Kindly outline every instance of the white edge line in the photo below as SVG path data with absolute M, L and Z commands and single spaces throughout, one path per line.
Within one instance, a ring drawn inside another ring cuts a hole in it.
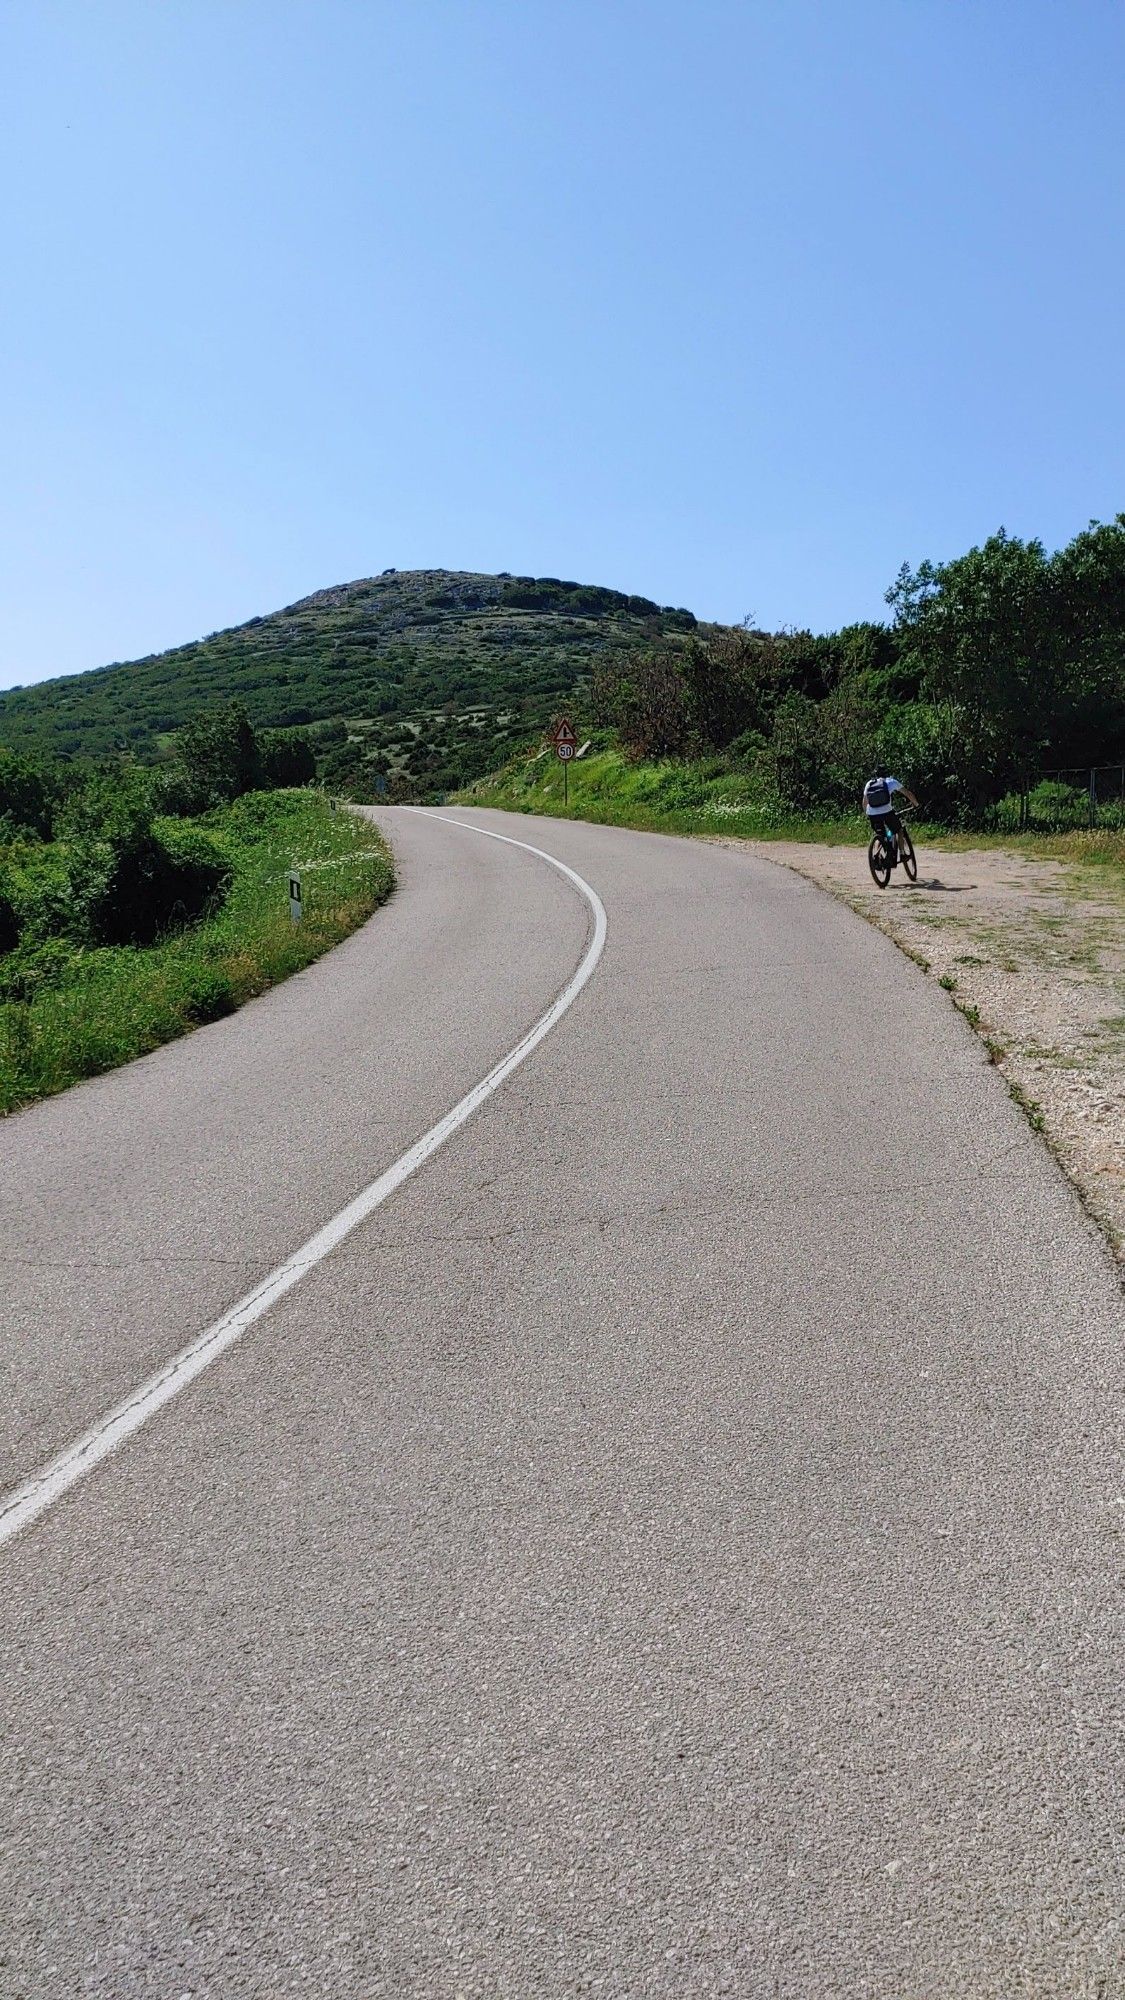
M 301 1246 L 128 1397 L 0 1501 L 0 1547 L 27 1528 L 69 1490 L 126 1442 L 152 1417 L 238 1341 L 244 1333 L 425 1163 L 538 1046 L 571 1006 L 593 974 L 604 949 L 607 931 L 606 911 L 596 892 L 569 866 L 536 846 L 445 815 L 427 812 L 423 816 L 517 847 L 547 862 L 577 888 L 594 914 L 594 935 L 573 976 L 548 1009 L 507 1055 L 417 1142 Z

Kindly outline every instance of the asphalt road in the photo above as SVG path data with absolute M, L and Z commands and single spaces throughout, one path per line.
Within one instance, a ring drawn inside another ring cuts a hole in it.
M 609 910 L 609 946 L 592 981 L 547 1040 L 448 1144 L 203 1377 L 0 1556 L 0 1996 L 5 2000 L 206 1996 L 738 1996 L 809 2000 L 1116 2000 L 1125 1993 L 1122 1550 L 1124 1543 L 1122 1295 L 1096 1237 L 963 1021 L 884 938 L 792 874 L 732 851 L 596 827 L 460 813 L 554 852 L 591 882 Z M 0 1126 L 2 1480 L 11 1486 L 115 1401 L 397 1157 L 516 1041 L 569 978 L 587 939 L 589 910 L 546 863 L 434 817 L 381 814 L 400 860 L 400 892 L 350 943 L 235 1018 Z

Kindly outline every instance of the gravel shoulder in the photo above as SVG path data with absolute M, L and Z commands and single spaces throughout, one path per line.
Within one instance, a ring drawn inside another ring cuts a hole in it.
M 920 849 L 918 882 L 911 886 L 897 871 L 887 892 L 871 883 L 863 846 L 727 840 L 719 844 L 742 848 L 792 869 L 837 896 L 887 934 L 939 982 L 985 1038 L 1002 1073 L 1104 1229 L 1119 1261 L 1125 1264 L 1125 882 L 1114 870 L 1033 858 L 1001 849 L 951 851 Z

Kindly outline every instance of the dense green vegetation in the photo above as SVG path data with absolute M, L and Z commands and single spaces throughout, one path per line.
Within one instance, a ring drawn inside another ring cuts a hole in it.
M 1125 825 L 1125 522 L 1093 526 L 1055 555 L 1001 533 L 952 563 L 903 569 L 888 594 L 894 623 L 857 625 L 829 635 L 712 627 L 597 664 L 578 716 L 586 734 L 621 753 L 616 766 L 595 760 L 576 793 L 594 808 L 599 795 L 668 815 L 683 811 L 741 818 L 763 829 L 854 813 L 864 776 L 888 768 L 917 791 L 930 818 L 943 825 L 1017 831 L 1034 826 Z M 551 773 L 511 767 L 499 789 L 526 799 L 555 782 Z M 621 758 L 639 768 L 631 779 L 621 766 Z
M 242 1000 L 314 957 L 365 917 L 391 886 L 390 860 L 376 834 L 311 790 L 277 789 L 307 782 L 313 771 L 312 755 L 298 743 L 257 736 L 242 706 L 231 702 L 194 717 L 159 768 L 147 768 L 130 759 L 41 763 L 0 748 L 0 1111 L 128 1059 L 237 1006 Z M 314 862 L 317 868 L 304 918 L 297 928 L 290 923 L 286 882 L 289 866 Z
M 693 614 L 607 589 L 554 579 L 427 571 L 388 573 L 318 593 L 278 612 L 170 652 L 0 695 L 0 743 L 42 759 L 105 757 L 128 752 L 144 762 L 158 762 L 172 752 L 172 735 L 218 704 L 238 700 L 253 728 L 301 734 L 326 784 L 360 799 L 434 797 L 491 768 L 581 685 L 607 651 L 628 652 L 695 628 Z
M 93 763 L 39 763 L 0 747 L 0 991 L 33 981 L 39 955 L 53 962 L 62 950 L 104 945 L 148 945 L 169 930 L 194 921 L 221 902 L 229 880 L 221 853 L 193 817 L 231 803 L 244 794 L 310 782 L 314 769 L 311 753 L 301 744 L 258 739 L 241 705 L 232 702 L 198 716 L 176 739 L 173 754 L 157 769 L 148 769 L 125 757 Z
M 588 753 L 569 767 L 565 808 L 562 768 L 549 750 L 515 757 L 499 771 L 463 790 L 458 796 L 462 802 L 516 811 L 573 817 L 664 832 L 731 834 L 744 838 L 790 837 L 847 838 L 855 827 L 838 814 L 818 815 L 788 807 L 779 798 L 766 796 L 725 756 L 639 758 L 626 754 L 608 730 L 595 730 Z
M 233 1008 L 306 964 L 355 928 L 388 893 L 394 879 L 388 852 L 373 829 L 311 791 L 249 792 L 193 821 L 158 816 L 143 773 L 99 774 L 66 799 L 46 839 L 9 823 L 0 855 L 0 977 L 0 1111 L 6 1111 L 133 1058 Z M 293 863 L 303 867 L 304 915 L 299 925 L 290 922 L 286 876 Z
M 892 626 L 859 625 L 831 635 L 717 630 L 631 661 L 610 663 L 595 675 L 590 712 L 595 722 L 613 727 L 633 756 L 721 753 L 768 797 L 805 809 L 851 808 L 865 772 L 888 767 L 908 779 L 935 817 L 950 821 L 978 819 L 1010 792 L 1025 798 L 1051 769 L 1118 765 L 1125 756 L 1125 516 L 1110 526 L 1094 526 L 1055 556 L 1002 534 L 951 563 L 903 570 L 887 596 L 896 614 Z

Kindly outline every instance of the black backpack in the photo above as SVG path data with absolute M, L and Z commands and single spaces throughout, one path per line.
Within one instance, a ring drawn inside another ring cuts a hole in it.
M 892 794 L 885 777 L 877 777 L 870 780 L 865 787 L 865 799 L 868 806 L 878 811 L 885 811 L 890 807 Z

